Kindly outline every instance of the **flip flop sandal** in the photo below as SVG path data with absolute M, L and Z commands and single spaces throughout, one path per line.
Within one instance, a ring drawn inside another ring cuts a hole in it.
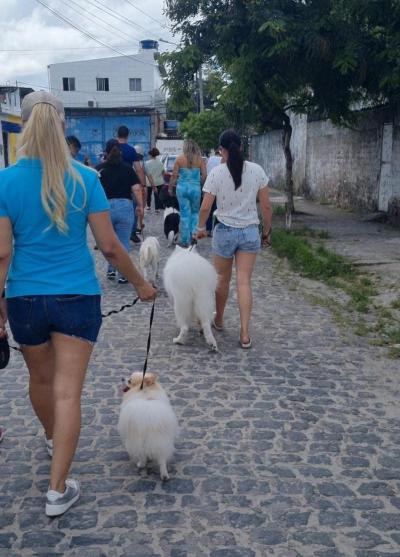
M 216 325 L 215 321 L 216 313 L 215 311 L 213 315 L 212 326 L 213 328 L 218 331 L 223 331 L 224 327 L 222 326 L 223 327 Z
M 220 326 L 215 323 L 215 319 L 214 318 L 212 322 L 212 326 L 215 330 L 219 331 L 223 331 L 223 327 Z
M 10 357 L 10 350 L 7 338 L 6 337 L 2 337 L 1 339 L 0 337 L 0 369 L 3 369 L 8 365 Z
M 250 349 L 252 346 L 252 342 L 250 338 L 249 341 L 247 343 L 243 343 L 243 342 L 239 340 L 240 345 L 242 349 Z

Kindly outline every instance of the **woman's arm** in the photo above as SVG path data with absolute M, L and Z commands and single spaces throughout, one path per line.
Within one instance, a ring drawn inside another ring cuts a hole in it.
M 269 190 L 267 186 L 259 190 L 259 201 L 263 224 L 263 232 L 262 237 L 263 245 L 270 245 L 269 237 L 271 232 L 272 212 L 272 208 L 269 196 Z
M 169 184 L 169 188 L 173 188 L 176 187 L 176 183 L 179 175 L 180 163 L 180 157 L 177 157 L 177 158 L 174 165 Z
M 150 184 L 150 186 L 154 189 L 155 186 L 154 181 L 150 173 L 148 172 L 147 168 L 147 164 L 145 164 L 144 167 L 145 175 Z M 147 187 L 147 182 L 146 185 Z
M 146 185 L 145 173 L 141 164 L 140 165 L 140 161 L 136 161 L 133 163 L 133 167 L 143 186 L 147 186 Z
M 12 228 L 11 223 L 8 217 L 1 217 L 0 220 L 0 296 L 3 292 L 7 276 L 12 252 Z M 7 321 L 7 310 L 5 298 L 0 298 L 0 339 L 6 335 L 5 325 Z
M 143 201 L 142 188 L 141 184 L 136 184 L 132 186 L 131 190 L 136 202 L 136 213 L 139 219 L 143 218 L 144 214 Z
M 112 226 L 108 211 L 89 214 L 89 224 L 95 239 L 96 243 L 106 259 L 133 285 L 142 301 L 151 300 L 155 298 L 156 294 L 156 289 L 151 286 L 143 277 L 133 263 L 128 254 L 118 239 Z
M 200 168 L 201 180 L 202 184 L 204 184 L 206 180 L 207 176 L 207 173 L 206 164 L 202 157 L 201 159 Z
M 199 220 L 197 230 L 196 238 L 201 239 L 207 235 L 206 230 L 206 223 L 214 201 L 216 196 L 208 192 L 204 194 L 204 195 L 199 214 Z

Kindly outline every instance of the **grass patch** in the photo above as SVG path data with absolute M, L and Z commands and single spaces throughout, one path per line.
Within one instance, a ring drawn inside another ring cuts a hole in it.
M 285 206 L 281 205 L 273 205 L 272 207 L 273 215 L 279 216 L 286 215 L 286 211 Z
M 393 310 L 400 309 L 400 296 L 388 306 L 383 306 L 373 302 L 372 298 L 378 295 L 377 287 L 371 278 L 362 273 L 345 258 L 326 248 L 321 241 L 326 237 L 323 231 L 310 230 L 304 227 L 290 232 L 279 228 L 272 231 L 272 249 L 282 260 L 286 259 L 293 270 L 304 277 L 322 282 L 331 288 L 346 293 L 348 298 L 344 299 L 337 296 L 307 296 L 311 303 L 328 308 L 334 321 L 340 326 L 347 329 L 351 327 L 356 335 L 367 338 L 371 345 L 384 347 L 388 348 L 388 357 L 395 359 L 400 358 L 400 321 Z M 368 312 L 368 318 L 361 317 Z
M 394 359 L 400 359 L 400 348 L 398 347 L 393 347 L 389 350 L 388 354 L 389 358 Z
M 362 336 L 363 337 L 368 335 L 370 331 L 369 327 L 367 325 L 364 321 L 360 321 L 355 327 L 354 329 L 354 333 L 358 336 Z
M 317 230 L 311 229 L 305 226 L 300 228 L 294 229 L 290 233 L 296 236 L 313 238 L 320 239 L 327 239 L 329 238 L 329 234 L 327 231 L 323 230 Z
M 400 295 L 399 297 L 391 302 L 391 307 L 394 309 L 400 309 Z
M 306 277 L 325 282 L 335 277 L 352 278 L 356 277 L 356 272 L 350 263 L 340 256 L 320 245 L 315 247 L 305 238 L 299 234 L 299 231 L 293 233 L 282 229 L 273 229 L 271 238 L 273 251 L 280 257 L 286 257 L 294 270 Z

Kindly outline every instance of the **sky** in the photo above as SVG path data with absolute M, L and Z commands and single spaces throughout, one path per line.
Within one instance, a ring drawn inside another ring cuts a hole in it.
M 168 41 L 177 42 L 170 30 L 164 11 L 165 0 L 88 0 L 0 0 L 0 85 L 11 83 L 36 88 L 48 87 L 47 66 L 52 63 L 120 55 L 107 48 L 103 47 L 45 8 L 40 2 L 48 6 L 75 25 L 108 46 L 113 46 L 124 53 L 131 54 L 137 52 L 140 40 L 161 38 Z M 171 50 L 175 46 L 160 42 L 160 51 Z

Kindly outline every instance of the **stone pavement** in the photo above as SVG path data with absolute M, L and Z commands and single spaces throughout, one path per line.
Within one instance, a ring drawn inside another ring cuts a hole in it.
M 253 349 L 246 352 L 238 347 L 238 317 L 233 294 L 228 305 L 225 331 L 216 335 L 221 353 L 209 353 L 202 338 L 193 331 L 185 348 L 171 344 L 176 330 L 173 313 L 161 287 L 156 309 L 150 370 L 158 372 L 176 410 L 182 430 L 170 471 L 172 479 L 163 485 L 154 469 L 140 472 L 127 459 L 116 430 L 120 399 L 120 378 L 142 368 L 150 307 L 144 303 L 106 320 L 89 369 L 83 399 L 83 430 L 72 473 L 82 481 L 83 497 L 76 506 L 58 520 L 45 518 L 43 496 L 48 483 L 49 461 L 43 446 L 43 434 L 32 414 L 27 394 L 27 373 L 19 356 L 14 354 L 8 368 L 0 373 L 0 421 L 8 430 L 0 451 L 0 557 L 34 556 L 117 557 L 270 557 L 369 557 L 400 556 L 400 400 L 398 363 L 386 360 L 380 351 L 359 339 L 347 338 L 346 342 L 339 328 L 331 320 L 328 309 L 310 306 L 299 290 L 290 289 L 273 255 L 265 250 L 258 259 L 254 283 Z M 104 290 L 103 310 L 114 308 L 134 297 L 129 285 L 112 284 L 102 279 Z M 147 216 L 149 232 L 161 234 L 161 217 Z M 209 240 L 201 242 L 200 253 L 210 255 Z M 99 271 L 104 278 L 105 263 L 96 251 Z M 163 263 L 169 252 L 163 239 Z

